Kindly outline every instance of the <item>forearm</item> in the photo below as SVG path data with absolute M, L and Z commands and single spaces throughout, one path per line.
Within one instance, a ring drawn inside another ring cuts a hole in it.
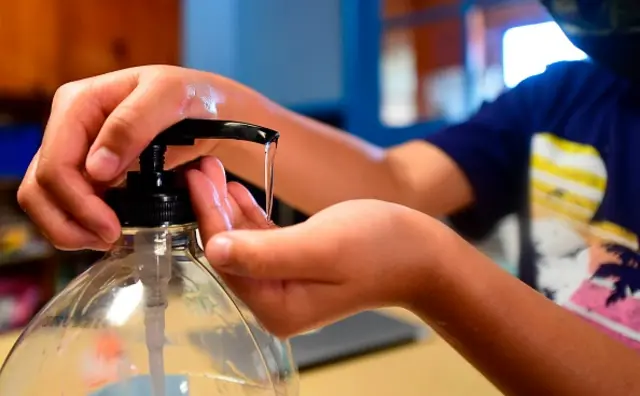
M 444 153 L 423 141 L 411 142 L 385 150 L 348 133 L 300 115 L 274 104 L 263 98 L 250 106 L 251 111 L 237 110 L 237 118 L 276 129 L 281 132 L 275 166 L 275 192 L 279 199 L 304 212 L 311 214 L 341 201 L 363 198 L 371 198 L 403 204 L 434 216 L 441 216 L 460 208 L 471 201 L 471 192 L 465 177 L 455 163 Z M 255 185 L 262 186 L 264 182 L 264 151 L 261 146 L 226 140 L 215 147 L 213 154 L 220 158 L 228 170 Z
M 442 259 L 428 281 L 428 290 L 412 307 L 467 359 L 506 394 L 521 395 L 622 395 L 640 394 L 640 355 L 597 330 L 580 318 L 558 306 L 501 269 L 485 256 L 460 239 L 452 238 L 454 242 L 443 246 Z
M 281 139 L 278 145 L 275 172 L 275 187 L 277 196 L 287 203 L 307 213 L 313 213 L 335 203 L 345 200 L 366 197 L 373 197 L 394 202 L 399 191 L 397 183 L 385 161 L 385 151 L 343 131 L 299 115 L 280 107 L 275 107 L 261 113 L 256 122 L 281 131 Z M 258 186 L 264 184 L 264 151 L 262 147 L 240 142 L 225 142 L 215 148 L 215 155 L 219 157 L 229 171 Z

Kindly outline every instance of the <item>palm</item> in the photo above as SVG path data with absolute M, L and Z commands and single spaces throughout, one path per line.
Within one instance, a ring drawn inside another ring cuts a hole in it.
M 230 181 L 227 185 L 228 196 L 227 194 L 227 209 L 231 221 L 232 229 L 263 229 L 272 227 L 275 225 L 267 219 L 265 213 L 252 197 L 250 192 L 243 186 L 239 183 Z

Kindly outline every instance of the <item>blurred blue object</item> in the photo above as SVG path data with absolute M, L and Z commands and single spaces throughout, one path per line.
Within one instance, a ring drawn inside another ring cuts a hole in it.
M 145 396 L 154 394 L 151 385 L 151 378 L 145 375 L 129 379 L 121 383 L 113 384 L 91 395 L 92 396 Z M 186 376 L 176 375 L 167 375 L 165 378 L 165 396 L 189 396 L 189 391 L 188 380 Z M 212 393 L 217 391 L 212 389 Z
M 41 124 L 22 124 L 14 125 L 0 126 L 0 179 L 21 179 L 24 175 L 32 158 L 38 149 L 42 139 L 43 130 Z

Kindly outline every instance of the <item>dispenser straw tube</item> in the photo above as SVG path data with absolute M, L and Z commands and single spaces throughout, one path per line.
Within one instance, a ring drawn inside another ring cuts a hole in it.
M 149 366 L 153 392 L 153 396 L 166 396 L 165 387 L 164 353 L 165 335 L 165 313 L 168 303 L 168 286 L 171 278 L 172 252 L 171 233 L 165 229 L 139 229 L 134 236 L 134 255 L 138 265 L 139 277 L 144 289 L 144 312 L 145 338 L 148 351 Z

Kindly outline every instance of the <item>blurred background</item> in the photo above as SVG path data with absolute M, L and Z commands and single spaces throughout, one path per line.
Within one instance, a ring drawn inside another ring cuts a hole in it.
M 284 105 L 309 116 L 340 127 L 378 145 L 387 146 L 423 136 L 469 115 L 485 100 L 490 100 L 529 76 L 543 72 L 548 64 L 563 60 L 583 59 L 586 55 L 572 46 L 536 0 L 319 0 L 313 1 L 273 0 L 0 0 L 0 332 L 24 325 L 41 306 L 89 264 L 96 259 L 96 252 L 61 253 L 51 248 L 26 219 L 15 200 L 16 188 L 40 142 L 54 90 L 65 82 L 133 66 L 158 63 L 182 65 L 222 74 L 247 84 Z M 511 241 L 491 238 L 480 246 L 508 269 L 512 271 Z M 275 219 L 281 226 L 303 220 L 305 216 L 279 204 Z M 253 187 L 260 199 L 260 189 Z

